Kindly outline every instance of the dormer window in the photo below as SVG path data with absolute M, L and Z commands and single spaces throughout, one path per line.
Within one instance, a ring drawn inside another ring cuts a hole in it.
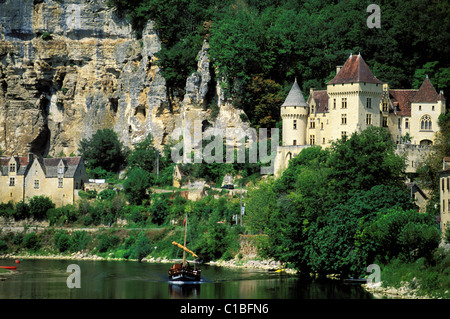
M 10 163 L 9 168 L 9 172 L 16 172 L 16 163 Z
M 59 167 L 58 170 L 59 175 L 60 174 L 64 174 L 64 167 Z

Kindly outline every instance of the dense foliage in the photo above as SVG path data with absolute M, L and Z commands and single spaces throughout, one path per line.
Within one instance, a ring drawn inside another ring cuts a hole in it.
M 440 241 L 440 232 L 433 215 L 418 213 L 406 187 L 403 182 L 404 159 L 394 153 L 395 147 L 387 130 L 380 128 L 370 128 L 360 133 L 356 133 L 335 142 L 329 149 L 323 150 L 319 147 L 311 147 L 304 150 L 290 161 L 288 168 L 278 180 L 261 182 L 255 189 L 250 191 L 246 200 L 247 204 L 246 226 L 253 231 L 264 232 L 269 235 L 268 254 L 292 265 L 307 274 L 311 272 L 322 274 L 336 273 L 354 275 L 363 275 L 367 266 L 377 260 L 386 262 L 394 258 L 402 258 L 406 261 L 412 261 L 422 257 L 429 257 Z
M 435 86 L 447 93 L 450 83 L 449 47 L 442 44 L 450 41 L 450 22 L 448 18 L 450 7 L 448 1 L 432 0 L 414 0 L 405 2 L 400 0 L 386 0 L 377 3 L 381 10 L 381 29 L 367 27 L 368 7 L 373 1 L 351 0 L 347 1 L 293 0 L 260 1 L 250 0 L 169 0 L 108 0 L 109 5 L 116 8 L 118 13 L 126 15 L 136 30 L 142 30 L 149 19 L 154 21 L 163 43 L 162 48 L 158 55 L 163 72 L 171 89 L 184 89 L 186 78 L 195 70 L 196 64 L 195 58 L 205 38 L 211 43 L 209 53 L 223 85 L 234 98 L 235 104 L 247 113 L 253 126 L 267 126 L 279 120 L 279 101 L 277 96 L 285 94 L 296 76 L 306 95 L 311 87 L 320 89 L 335 75 L 335 66 L 344 64 L 350 53 L 360 52 L 376 76 L 396 88 L 418 88 L 427 74 Z M 269 89 L 261 95 L 259 91 Z
M 105 172 L 112 172 L 117 173 L 125 163 L 126 158 L 128 151 L 123 145 L 123 144 L 119 139 L 117 133 L 110 129 L 102 129 L 97 131 L 89 138 L 83 138 L 80 142 L 79 149 L 78 151 L 83 158 L 88 169 L 93 170 L 99 169 Z M 98 178 L 99 176 L 93 176 Z

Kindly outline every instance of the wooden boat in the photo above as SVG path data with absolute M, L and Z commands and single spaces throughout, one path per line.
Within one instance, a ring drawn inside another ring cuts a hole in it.
M 15 270 L 18 268 L 14 266 L 0 266 L 0 268 L 11 270 Z
M 176 263 L 169 269 L 168 274 L 170 282 L 171 281 L 190 282 L 197 282 L 201 280 L 201 269 L 191 266 L 186 260 L 186 252 L 188 252 L 195 257 L 199 257 L 197 255 L 186 247 L 187 220 L 187 214 L 183 223 L 185 227 L 184 242 L 184 246 L 174 241 L 173 240 L 172 244 L 182 249 L 183 251 L 183 264 Z

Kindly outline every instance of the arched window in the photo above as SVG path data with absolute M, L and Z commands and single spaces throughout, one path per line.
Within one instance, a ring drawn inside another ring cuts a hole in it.
M 421 130 L 431 130 L 432 128 L 432 124 L 431 117 L 428 115 L 424 115 L 421 119 Z

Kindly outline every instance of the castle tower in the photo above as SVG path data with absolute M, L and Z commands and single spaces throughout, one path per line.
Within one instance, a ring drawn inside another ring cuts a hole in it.
M 282 141 L 284 146 L 293 145 L 306 145 L 306 130 L 308 111 L 309 109 L 296 79 L 286 99 L 281 107 L 282 129 Z

